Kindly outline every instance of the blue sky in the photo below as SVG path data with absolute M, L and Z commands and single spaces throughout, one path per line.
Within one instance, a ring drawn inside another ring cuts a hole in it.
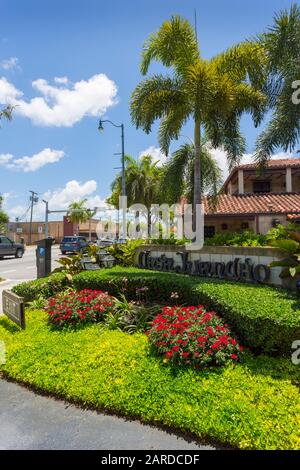
M 179 14 L 193 21 L 195 7 L 197 9 L 199 42 L 202 53 L 205 57 L 210 57 L 227 47 L 261 31 L 271 24 L 274 12 L 291 5 L 290 0 L 134 0 L 109 2 L 100 0 L 54 0 L 42 2 L 38 0 L 0 0 L 1 13 L 0 44 L 0 99 L 9 98 L 19 103 L 11 123 L 3 123 L 0 133 L 0 193 L 7 195 L 5 206 L 12 218 L 22 215 L 27 210 L 30 188 L 49 199 L 52 209 L 62 209 L 72 198 L 87 197 L 91 206 L 98 204 L 109 194 L 110 185 L 119 165 L 118 157 L 112 155 L 120 150 L 119 130 L 107 126 L 103 135 L 97 132 L 98 115 L 116 122 L 125 124 L 125 152 L 137 157 L 145 149 L 158 147 L 155 125 L 150 136 L 131 126 L 129 111 L 130 94 L 141 78 L 139 71 L 140 54 L 143 42 L 150 33 L 158 29 L 162 22 L 173 14 Z M 246 152 L 251 153 L 257 132 L 247 116 L 241 123 L 249 145 Z M 192 127 L 188 124 L 182 133 L 192 137 Z M 42 207 L 36 206 L 35 218 L 42 218 Z

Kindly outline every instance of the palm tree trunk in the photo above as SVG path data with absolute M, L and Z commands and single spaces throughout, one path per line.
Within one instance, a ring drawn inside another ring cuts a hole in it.
M 89 241 L 91 241 L 91 219 L 89 219 Z
M 148 208 L 147 217 L 147 225 L 148 235 L 148 239 L 152 238 L 151 237 L 151 213 L 150 208 Z
M 202 200 L 201 183 L 201 124 L 200 120 L 195 120 L 194 133 L 195 156 L 194 161 L 194 184 L 193 207 L 193 230 L 196 231 L 196 208 L 197 204 L 201 204 Z

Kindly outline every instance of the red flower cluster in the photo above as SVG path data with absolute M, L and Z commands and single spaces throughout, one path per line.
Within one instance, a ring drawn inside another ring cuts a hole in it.
M 103 315 L 113 304 L 113 298 L 105 292 L 94 290 L 85 289 L 78 292 L 74 291 L 70 292 L 60 293 L 49 299 L 45 309 L 49 316 L 49 322 L 59 328 L 62 328 L 66 326 L 75 326 L 84 323 L 97 322 L 101 320 Z
M 152 323 L 151 328 L 147 333 L 151 345 L 158 354 L 165 356 L 165 359 L 173 363 L 189 365 L 199 368 L 211 364 L 221 365 L 229 361 L 236 361 L 242 348 L 232 336 L 227 326 L 215 312 L 207 312 L 203 305 L 198 306 L 178 307 L 163 307 L 161 312 Z

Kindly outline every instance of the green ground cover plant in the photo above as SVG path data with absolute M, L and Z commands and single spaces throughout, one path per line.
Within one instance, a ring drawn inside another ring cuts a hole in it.
M 199 438 L 231 445 L 243 449 L 300 449 L 299 423 L 300 411 L 299 388 L 299 367 L 293 365 L 289 359 L 260 356 L 255 357 L 244 351 L 242 362 L 198 371 L 191 368 L 186 369 L 173 366 L 152 355 L 146 335 L 142 334 L 129 335 L 119 331 L 99 330 L 99 324 L 91 324 L 77 330 L 52 330 L 48 324 L 46 312 L 29 310 L 27 314 L 27 328 L 23 331 L 4 317 L 0 319 L 0 340 L 6 342 L 6 363 L 0 365 L 0 370 L 3 375 L 32 386 L 36 389 L 88 406 L 104 409 L 130 417 L 136 417 L 145 422 L 166 425 L 171 428 L 192 433 Z

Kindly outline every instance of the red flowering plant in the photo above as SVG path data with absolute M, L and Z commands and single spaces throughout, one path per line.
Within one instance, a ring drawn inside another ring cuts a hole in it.
M 212 311 L 210 312 L 205 310 L 203 305 L 185 307 L 179 306 L 165 306 L 152 323 L 151 328 L 147 333 L 152 348 L 154 352 L 165 357 L 165 362 L 199 368 L 209 365 L 222 365 L 229 361 L 234 362 L 238 360 L 242 348 L 232 336 L 228 327 L 216 313 Z
M 114 299 L 108 294 L 102 291 L 96 290 L 84 289 L 80 291 L 69 291 L 57 294 L 57 295 L 49 299 L 45 308 L 48 314 L 49 323 L 57 328 L 72 327 L 88 323 L 101 321 L 105 313 L 107 313 L 113 305 Z

